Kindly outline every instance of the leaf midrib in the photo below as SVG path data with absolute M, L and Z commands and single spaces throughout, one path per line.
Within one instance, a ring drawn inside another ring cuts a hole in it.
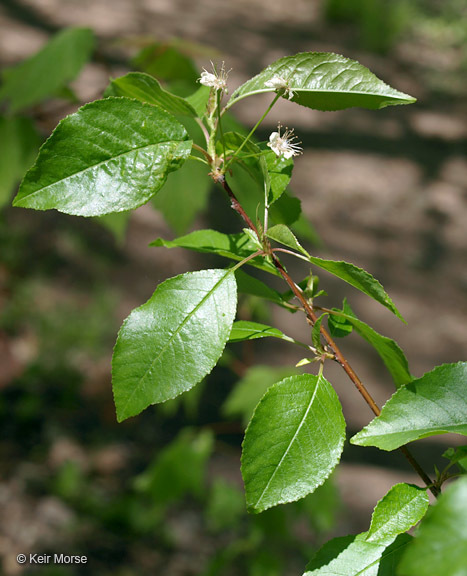
M 286 449 L 280 461 L 276 467 L 268 482 L 256 503 L 254 508 L 257 508 L 274 478 L 277 472 L 280 468 L 284 460 L 291 448 L 297 436 L 300 431 L 311 408 L 318 390 L 321 380 L 318 378 L 314 391 L 306 410 L 296 431 L 294 435 Z
M 21 201 L 31 197 L 50 188 L 66 181 L 89 170 L 97 168 L 107 163 L 117 159 L 130 153 L 165 144 L 175 143 L 180 144 L 187 142 L 193 142 L 189 139 L 187 140 L 164 140 L 160 142 L 149 144 L 128 150 L 97 163 L 90 165 L 83 169 L 73 173 L 44 187 L 39 188 L 36 190 L 27 194 L 19 199 L 14 205 L 19 206 Z
M 153 360 L 137 384 L 134 388 L 125 405 L 125 409 L 127 408 L 135 393 L 141 389 L 143 382 L 155 364 L 164 353 L 168 347 L 186 324 L 218 287 L 231 273 L 232 269 L 229 269 L 224 275 L 200 301 L 189 314 L 187 314 L 183 320 L 167 341 L 166 343 Z

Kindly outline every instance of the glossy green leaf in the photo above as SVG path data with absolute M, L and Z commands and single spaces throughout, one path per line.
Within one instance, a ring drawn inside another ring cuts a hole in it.
M 0 89 L 0 100 L 8 100 L 12 111 L 17 111 L 39 103 L 46 98 L 54 95 L 65 85 L 76 77 L 85 63 L 89 60 L 94 46 L 94 36 L 91 30 L 86 28 L 70 28 L 62 31 L 54 37 L 35 55 L 3 73 L 3 83 Z
M 302 247 L 293 233 L 286 225 L 282 224 L 278 224 L 268 229 L 267 234 L 269 238 L 290 248 L 302 254 L 308 259 L 310 256 L 308 252 Z
M 284 301 L 280 293 L 256 278 L 249 275 L 239 268 L 235 273 L 237 284 L 238 293 L 246 294 L 269 300 L 283 306 Z
M 394 485 L 385 496 L 380 500 L 375 508 L 372 518 L 370 528 L 367 534 L 367 541 L 382 541 L 396 536 L 408 530 L 422 519 L 428 509 L 429 503 L 429 499 L 425 489 L 411 485 L 402 483 Z
M 354 444 L 365 446 L 375 446 L 384 450 L 393 450 L 411 441 L 430 436 L 450 432 L 467 435 L 467 397 L 466 393 L 467 379 L 467 361 L 458 363 L 442 365 L 418 379 L 413 380 L 399 389 L 388 401 L 383 408 L 381 414 L 350 440 Z
M 354 61 L 337 54 L 320 52 L 308 52 L 285 57 L 278 60 L 238 88 L 232 95 L 227 107 L 246 97 L 267 92 L 275 92 L 274 87 L 269 87 L 265 84 L 273 79 L 283 79 L 285 90 L 279 90 L 283 97 L 310 108 L 326 111 L 338 110 L 357 106 L 372 109 L 379 109 L 390 105 L 407 104 L 415 102 L 414 98 L 392 88 L 379 79 L 365 67 Z
M 184 128 L 175 118 L 159 108 L 124 98 L 109 98 L 87 104 L 75 113 L 62 120 L 42 148 L 35 164 L 26 175 L 14 202 L 15 206 L 33 208 L 38 210 L 55 209 L 69 214 L 85 216 L 96 216 L 133 209 L 147 202 L 163 185 L 169 172 L 179 168 L 190 153 L 191 143 Z
M 165 220 L 177 234 L 184 234 L 192 225 L 197 215 L 206 208 L 212 184 L 212 180 L 208 176 L 209 167 L 197 161 L 188 159 L 180 169 L 169 174 L 166 182 L 161 190 L 152 200 L 153 206 L 163 214 Z
M 395 568 L 411 540 L 412 542 L 412 537 L 406 534 L 399 535 L 392 544 L 367 541 L 365 532 L 356 536 L 347 536 L 335 538 L 324 545 L 308 565 L 304 576 L 394 576 Z
M 131 72 L 123 76 L 112 80 L 106 92 L 106 96 L 118 96 L 136 99 L 142 102 L 158 106 L 170 113 L 174 115 L 197 117 L 196 110 L 185 99 L 170 93 L 162 88 L 160 84 L 154 77 L 144 73 L 136 72 Z
M 462 477 L 453 484 L 447 487 L 445 491 L 431 508 L 421 523 L 415 538 L 407 548 L 397 571 L 398 576 L 465 576 L 467 572 L 467 477 Z
M 278 504 L 295 501 L 312 492 L 325 481 L 339 461 L 345 437 L 345 423 L 338 397 L 330 384 L 322 377 L 306 374 L 288 378 L 270 387 L 256 408 L 245 435 L 242 454 L 242 473 L 245 485 L 247 505 L 251 512 L 260 512 Z
M 245 373 L 232 390 L 223 405 L 222 410 L 225 415 L 232 418 L 241 417 L 243 424 L 247 425 L 251 417 L 256 406 L 263 396 L 267 389 L 275 383 L 278 378 L 283 379 L 297 374 L 296 370 L 289 368 L 273 367 L 260 365 L 256 365 L 247 369 Z
M 268 337 L 274 337 L 294 343 L 293 339 L 287 336 L 281 331 L 279 329 L 256 322 L 246 321 L 238 321 L 233 324 L 231 333 L 228 341 L 232 343 Z
M 149 301 L 133 311 L 124 323 L 119 333 L 113 356 L 112 367 L 113 388 L 118 420 L 121 421 L 140 412 L 150 405 L 171 399 L 190 389 L 212 370 L 221 355 L 230 334 L 236 310 L 236 286 L 234 274 L 230 271 L 214 269 L 188 273 L 169 279 L 160 284 Z
M 397 388 L 409 383 L 413 378 L 410 372 L 407 359 L 403 352 L 395 341 L 378 333 L 365 323 L 355 317 L 350 307 L 344 301 L 344 310 L 347 305 L 347 314 L 342 312 L 332 317 L 336 319 L 342 318 L 346 322 L 377 351 L 391 375 Z
M 429 503 L 426 491 L 420 488 L 406 484 L 397 484 L 378 502 L 373 513 L 370 530 L 355 536 L 347 536 L 333 539 L 322 547 L 308 565 L 305 576 L 394 576 L 394 570 L 403 552 L 412 538 L 404 533 L 421 520 L 426 512 Z
M 2 145 L 0 157 L 0 208 L 9 202 L 17 185 L 26 171 L 33 162 L 36 155 L 39 149 L 40 141 L 40 136 L 37 131 L 33 122 L 29 118 L 25 118 L 12 116 L 0 116 L 0 141 Z
M 301 246 L 296 238 L 289 228 L 283 224 L 279 224 L 269 229 L 267 233 L 268 237 L 299 252 L 310 262 L 336 276 L 353 286 L 374 299 L 390 310 L 403 321 L 402 317 L 389 296 L 384 290 L 382 286 L 372 275 L 352 264 L 342 261 L 335 261 L 327 260 L 312 256 Z
M 257 248 L 246 234 L 242 233 L 238 234 L 226 234 L 213 230 L 198 230 L 172 241 L 166 240 L 158 238 L 149 245 L 158 247 L 163 246 L 167 248 L 181 247 L 203 253 L 211 253 L 215 254 L 238 261 L 242 260 L 252 254 L 257 252 Z M 248 264 L 276 275 L 278 274 L 274 266 L 260 257 L 248 261 Z

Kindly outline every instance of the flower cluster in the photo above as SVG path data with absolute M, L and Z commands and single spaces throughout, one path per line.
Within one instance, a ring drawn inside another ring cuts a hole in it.
M 218 74 L 217 70 L 212 62 L 211 63 L 213 72 L 209 72 L 204 68 L 198 81 L 203 85 L 213 88 L 216 90 L 220 90 L 227 93 L 227 80 L 229 71 L 225 72 L 224 61 Z
M 296 143 L 292 142 L 297 138 L 294 135 L 294 130 L 286 128 L 285 132 L 281 136 L 281 125 L 279 122 L 278 127 L 278 131 L 271 133 L 267 146 L 278 156 L 282 156 L 289 159 L 302 153 L 303 149 L 299 146 L 300 142 Z
M 283 96 L 288 98 L 291 101 L 294 95 L 294 91 L 290 87 L 288 81 L 281 76 L 275 75 L 270 80 L 266 81 L 264 85 L 268 88 L 271 88 L 275 90 L 283 90 Z

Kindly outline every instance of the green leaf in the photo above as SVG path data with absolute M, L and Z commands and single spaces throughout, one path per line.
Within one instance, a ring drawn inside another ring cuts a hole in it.
M 429 511 L 421 523 L 415 538 L 408 547 L 401 561 L 397 572 L 398 576 L 465 576 L 467 572 L 467 477 L 462 477 L 446 489 Z
M 119 333 L 113 356 L 112 367 L 113 387 L 118 421 L 134 416 L 150 405 L 171 399 L 190 389 L 209 373 L 216 364 L 229 337 L 236 310 L 236 286 L 234 274 L 230 271 L 216 269 L 188 273 L 169 279 L 160 284 L 149 301 L 133 311 L 124 323 Z
M 299 221 L 302 214 L 301 209 L 301 202 L 299 199 L 292 196 L 288 192 L 284 192 L 280 197 L 270 208 L 269 217 L 271 225 L 276 224 L 284 224 L 290 226 Z
M 451 464 L 456 464 L 463 472 L 467 472 L 467 446 L 461 446 L 454 448 L 450 448 L 445 451 L 442 456 L 450 460 Z
M 198 89 L 189 96 L 187 96 L 185 100 L 192 106 L 196 113 L 199 118 L 203 118 L 205 116 L 210 93 L 210 88 L 206 86 L 201 85 Z
M 370 542 L 366 540 L 366 532 L 355 536 L 347 536 L 335 538 L 324 545 L 308 565 L 304 576 L 394 576 L 394 569 L 407 546 L 413 538 L 406 534 L 399 535 L 392 544 L 388 544 L 377 542 Z
M 382 286 L 373 276 L 364 270 L 350 263 L 342 261 L 337 261 L 327 260 L 312 256 L 308 258 L 310 262 L 336 276 L 369 296 L 387 308 L 403 321 L 405 321 Z
M 6 70 L 3 74 L 3 84 L 0 90 L 0 100 L 9 100 L 11 111 L 17 111 L 39 103 L 46 98 L 55 94 L 65 85 L 76 77 L 85 63 L 89 60 L 95 43 L 93 32 L 86 28 L 70 28 L 62 31 L 55 36 L 36 54 L 13 68 Z
M 384 541 L 389 538 L 392 538 L 408 530 L 422 519 L 429 507 L 429 499 L 425 489 L 411 485 L 403 483 L 394 485 L 388 492 L 378 503 L 373 514 L 370 527 L 366 539 L 368 541 Z
M 0 208 L 9 202 L 13 194 L 15 187 L 34 160 L 39 148 L 40 142 L 40 137 L 32 120 L 28 118 L 9 116 L 0 116 L 0 142 L 2 142 L 2 148 L 0 156 Z
M 339 315 L 330 316 L 329 320 L 334 319 L 342 319 L 357 331 L 356 332 L 375 348 L 391 375 L 397 388 L 409 383 L 413 378 L 410 372 L 407 360 L 403 352 L 395 341 L 378 333 L 365 323 L 355 317 L 349 305 L 344 300 L 344 309 L 348 313 L 339 312 Z M 342 323 L 338 325 L 342 328 Z
M 214 230 L 197 230 L 189 234 L 176 239 L 172 241 L 165 240 L 161 238 L 155 240 L 149 245 L 158 247 L 163 246 L 167 248 L 181 247 L 203 253 L 211 253 L 215 254 L 238 261 L 242 260 L 252 254 L 257 252 L 257 248 L 246 234 L 242 233 L 238 234 L 224 234 Z M 273 274 L 278 275 L 276 268 L 261 257 L 249 260 L 248 264 Z
M 124 97 L 136 99 L 142 102 L 158 106 L 170 113 L 174 115 L 197 117 L 197 112 L 185 99 L 175 95 L 163 89 L 158 81 L 153 77 L 147 74 L 138 72 L 131 72 L 123 76 L 112 80 L 106 92 L 105 96 L 111 96 Z
M 242 473 L 245 485 L 247 505 L 251 512 L 260 512 L 278 504 L 295 501 L 312 492 L 325 481 L 339 461 L 345 437 L 345 423 L 338 397 L 330 384 L 323 378 L 308 374 L 288 378 L 270 387 L 256 408 L 245 435 L 242 456 Z
M 261 281 L 256 278 L 249 275 L 239 268 L 235 273 L 237 284 L 237 288 L 239 293 L 247 294 L 272 301 L 280 305 L 284 305 L 284 300 L 279 292 L 271 288 Z
M 308 259 L 310 258 L 309 253 L 302 247 L 293 233 L 286 225 L 282 224 L 278 224 L 268 229 L 267 236 L 271 239 L 277 242 L 287 246 L 295 250 L 303 255 Z
M 327 314 L 323 314 L 318 317 L 312 329 L 312 341 L 313 345 L 320 354 L 323 350 L 321 342 L 321 326 L 322 322 L 326 315 Z
M 152 200 L 153 206 L 163 214 L 165 220 L 177 234 L 184 234 L 192 225 L 197 215 L 206 208 L 212 183 L 208 175 L 208 167 L 200 162 L 188 159 L 180 170 L 170 173 L 165 184 L 158 194 Z
M 297 374 L 295 369 L 257 365 L 248 369 L 243 376 L 237 383 L 227 398 L 222 407 L 223 413 L 228 417 L 241 417 L 242 421 L 245 425 L 249 422 L 256 406 L 268 388 L 276 382 L 278 377 L 284 378 Z
M 398 317 L 402 320 L 404 320 L 388 295 L 384 290 L 382 286 L 372 275 L 352 264 L 342 261 L 336 261 L 326 260 L 316 257 L 310 256 L 306 250 L 301 246 L 296 238 L 289 228 L 281 223 L 268 230 L 267 235 L 272 239 L 295 250 L 303 255 L 308 261 L 340 278 L 374 299 L 390 310 Z
M 109 98 L 87 104 L 75 113 L 62 120 L 41 149 L 35 164 L 26 175 L 14 202 L 15 206 L 44 210 L 53 208 L 69 214 L 85 216 L 96 216 L 133 209 L 147 202 L 163 185 L 169 172 L 179 168 L 190 153 L 191 143 L 184 128 L 175 118 L 159 108 L 124 98 Z
M 231 333 L 229 338 L 229 342 L 232 343 L 267 337 L 274 337 L 291 342 L 295 342 L 291 337 L 286 336 L 283 332 L 276 328 L 255 322 L 247 321 L 238 321 L 233 324 Z
M 403 552 L 412 538 L 404 533 L 419 521 L 425 515 L 429 502 L 426 490 L 406 484 L 397 484 L 378 502 L 373 513 L 370 530 L 355 536 L 347 536 L 334 539 L 324 545 L 317 553 L 307 567 L 306 576 L 393 576 L 395 567 Z
M 282 91 L 282 95 L 301 105 L 314 109 L 326 111 L 338 110 L 357 106 L 372 109 L 377 109 L 392 105 L 413 103 L 416 99 L 392 88 L 379 79 L 365 67 L 354 61 L 337 54 L 320 52 L 308 52 L 282 58 L 273 63 L 256 76 L 246 82 L 235 91 L 227 104 L 227 108 L 243 98 L 257 94 L 276 91 L 271 87 L 267 87 L 266 83 L 274 78 L 282 78 L 287 89 Z
M 437 367 L 432 371 L 398 389 L 383 407 L 381 414 L 350 440 L 354 444 L 365 446 L 374 446 L 387 451 L 393 450 L 411 441 L 430 436 L 450 432 L 467 435 L 467 398 L 465 393 L 467 381 L 467 362 L 460 362 L 456 364 L 448 364 Z

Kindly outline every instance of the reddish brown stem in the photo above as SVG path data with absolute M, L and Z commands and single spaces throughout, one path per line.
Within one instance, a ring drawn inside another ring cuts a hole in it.
M 341 366 L 375 415 L 379 416 L 381 411 L 369 392 L 365 387 L 356 373 L 345 358 L 339 348 L 322 324 L 319 330 L 327 345 L 334 355 L 335 359 Z M 289 275 L 274 252 L 270 251 L 273 262 L 279 272 L 301 304 L 310 323 L 314 325 L 317 319 L 312 307 L 301 290 Z M 415 459 L 406 446 L 403 446 L 399 448 L 411 465 L 435 497 L 438 497 L 440 491 L 434 484 Z M 221 182 L 231 201 L 231 206 L 244 220 L 253 231 L 258 234 L 257 229 L 240 204 L 223 176 Z

